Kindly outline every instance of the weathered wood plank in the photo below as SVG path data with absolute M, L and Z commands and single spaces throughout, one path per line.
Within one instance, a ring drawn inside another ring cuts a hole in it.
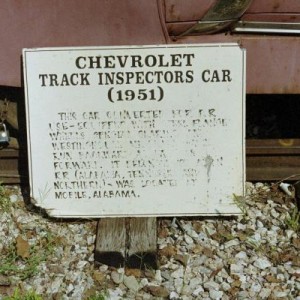
M 133 268 L 139 268 L 143 269 L 146 267 L 157 268 L 157 221 L 155 217 L 147 218 L 131 218 L 127 219 L 126 223 L 127 231 L 127 246 L 128 244 L 126 263 L 127 266 Z
M 126 235 L 125 218 L 104 218 L 100 220 L 99 219 L 96 238 L 95 257 L 96 262 L 116 267 L 120 267 L 124 266 L 125 262 L 126 244 Z

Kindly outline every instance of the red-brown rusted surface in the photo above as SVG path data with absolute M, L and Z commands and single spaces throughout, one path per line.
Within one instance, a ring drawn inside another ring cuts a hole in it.
M 1 44 L 0 53 L 0 85 L 15 86 L 21 86 L 21 48 L 64 46 L 89 46 L 143 44 L 182 43 L 233 42 L 238 42 L 247 49 L 247 93 L 300 93 L 299 77 L 300 73 L 300 59 L 297 52 L 300 47 L 300 37 L 249 35 L 238 35 L 222 34 L 181 38 L 174 42 L 165 35 L 177 35 L 187 30 L 198 20 L 215 4 L 217 0 L 159 0 L 155 1 L 143 0 L 112 0 L 108 1 L 102 0 L 29 0 L 25 1 L 13 0 L 0 0 L 0 24 L 2 29 L 0 33 Z M 300 0 L 254 0 L 244 17 L 246 20 L 296 22 L 300 20 Z M 167 27 L 165 31 L 165 22 Z
M 231 35 L 219 34 L 217 35 L 192 36 L 181 38 L 173 43 L 183 43 L 236 42 L 240 43 L 242 47 L 247 48 L 247 53 L 246 58 L 247 62 L 246 79 L 246 89 L 247 93 L 262 94 L 296 94 L 300 93 L 300 58 L 299 54 L 300 44 L 300 37 L 276 36 L 242 35 Z
M 210 7 L 214 5 L 218 1 L 216 0 L 165 0 L 166 10 L 166 22 L 185 21 L 195 21 L 200 19 Z M 300 11 L 300 0 L 253 0 L 250 6 L 247 11 L 249 13 L 294 13 Z
M 88 46 L 142 44 L 156 44 L 165 43 L 156 1 L 116 0 L 105 1 L 101 0 L 28 0 L 24 1 L 16 0 L 0 0 L 0 24 L 1 28 L 0 35 L 1 46 L 0 51 L 0 85 L 21 86 L 20 77 L 20 59 L 22 48 L 65 46 Z
M 216 0 L 165 0 L 166 14 L 166 22 L 175 22 L 196 21 L 200 20 L 207 11 L 211 7 L 218 1 Z M 270 14 L 272 13 L 289 14 L 293 15 L 294 14 L 300 13 L 300 0 L 253 0 L 250 6 L 247 10 L 247 14 Z
M 300 82 L 298 79 L 300 75 L 300 57 L 298 54 L 300 47 L 300 37 L 294 37 L 249 36 L 245 36 L 241 38 L 241 43 L 247 50 L 247 92 L 259 94 L 261 93 L 276 94 L 298 94 L 300 91 Z
M 183 0 L 165 0 L 165 8 L 166 22 L 172 22 L 193 21 L 197 21 L 201 19 L 204 15 L 218 0 Z
M 245 21 L 267 22 L 278 22 L 291 23 L 295 22 L 300 23 L 300 14 L 291 13 L 285 14 L 272 13 L 268 13 L 254 14 L 247 13 L 243 16 L 242 20 Z
M 212 0 L 203 1 L 193 0 L 179 1 L 181 0 L 165 0 L 166 6 L 166 14 L 167 30 L 171 36 L 175 36 L 174 43 L 196 43 L 219 42 L 239 42 L 247 51 L 247 93 L 266 94 L 296 94 L 300 93 L 300 85 L 298 79 L 300 75 L 300 58 L 297 52 L 300 47 L 300 37 L 296 36 L 287 36 L 243 35 L 232 35 L 223 33 L 215 35 L 203 35 L 175 38 L 194 26 L 198 20 L 202 18 L 205 13 L 216 1 Z M 250 21 L 273 22 L 300 22 L 300 1 L 296 0 L 254 0 L 242 18 L 244 20 Z
M 270 12 L 283 13 L 288 13 L 299 12 L 300 10 L 300 1 L 298 0 L 253 0 L 253 2 L 250 7 L 249 6 L 248 12 L 255 13 L 263 13 L 267 12 L 272 13 Z

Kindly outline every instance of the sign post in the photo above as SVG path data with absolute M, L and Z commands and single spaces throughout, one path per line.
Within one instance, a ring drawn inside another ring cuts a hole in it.
M 245 51 L 235 44 L 192 45 L 108 47 L 51 48 L 24 49 L 23 54 L 26 104 L 31 197 L 37 206 L 44 208 L 49 215 L 55 217 L 112 218 L 103 228 L 109 229 L 115 218 L 138 217 L 215 215 L 234 215 L 240 212 L 233 202 L 233 194 L 244 195 L 245 167 L 245 150 L 244 143 L 245 121 L 244 117 L 245 97 Z M 119 237 L 126 239 L 123 223 L 118 220 Z M 146 219 L 142 226 L 146 231 L 154 227 Z M 99 242 L 100 253 L 107 253 L 105 246 Z M 145 252 L 142 245 L 135 252 Z

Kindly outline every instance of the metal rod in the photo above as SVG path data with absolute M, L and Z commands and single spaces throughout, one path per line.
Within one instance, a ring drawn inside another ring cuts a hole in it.
M 232 29 L 233 34 L 234 33 L 254 33 L 263 34 L 261 33 L 268 34 L 283 34 L 296 35 L 300 34 L 300 23 L 289 23 L 267 22 L 252 22 L 238 21 Z

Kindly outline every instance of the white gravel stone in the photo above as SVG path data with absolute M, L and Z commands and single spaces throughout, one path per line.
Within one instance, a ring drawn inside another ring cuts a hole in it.
M 179 299 L 179 295 L 174 291 L 172 291 L 169 296 L 169 299 L 175 299 L 173 300 L 178 299 Z
M 66 292 L 68 294 L 74 290 L 74 285 L 73 284 L 69 284 L 67 287 Z
M 260 292 L 262 288 L 260 284 L 256 282 L 253 282 L 255 283 L 251 283 L 253 284 L 251 285 L 249 293 L 250 293 L 250 296 L 254 297 L 254 295 Z
M 161 270 L 156 270 L 155 273 L 155 277 L 154 278 L 156 282 L 160 284 L 161 283 L 163 279 L 161 274 Z
M 187 224 L 183 224 L 182 226 L 184 229 L 187 235 L 188 235 L 192 238 L 197 239 L 198 237 L 198 235 L 196 231 L 195 231 L 190 223 L 185 223 Z
M 106 272 L 108 270 L 108 266 L 106 265 L 101 265 L 99 269 L 101 272 Z
M 225 249 L 239 245 L 240 243 L 238 239 L 235 239 L 231 240 L 225 243 L 224 245 Z
M 200 274 L 202 274 L 206 275 L 211 273 L 211 269 L 210 269 L 206 267 L 200 266 L 198 270 Z
M 213 281 L 207 281 L 209 282 L 205 282 L 203 285 L 204 288 L 207 289 L 211 290 L 212 289 L 219 290 L 220 286 L 219 284 Z
M 240 291 L 237 296 L 237 299 L 243 299 L 244 300 L 249 299 L 249 293 L 246 291 Z
M 185 242 L 188 244 L 192 244 L 195 242 L 193 240 L 190 236 L 186 234 L 184 237 Z
M 214 225 L 209 223 L 203 226 L 203 230 L 205 230 L 210 236 L 216 233 L 216 230 L 214 226 L 212 226 Z
M 88 263 L 87 261 L 79 261 L 77 265 L 78 270 L 79 269 L 83 269 Z
M 149 282 L 147 278 L 142 278 L 140 282 L 140 287 L 142 288 L 149 285 Z
M 267 299 L 271 294 L 272 290 L 268 288 L 262 288 L 262 289 L 259 294 L 259 297 L 262 299 Z
M 193 277 L 195 278 L 191 278 L 189 282 L 189 284 L 188 284 L 191 289 L 194 289 L 202 284 L 202 279 L 199 277 Z
M 237 229 L 241 231 L 245 231 L 247 227 L 247 225 L 246 224 L 238 223 L 237 225 Z
M 63 281 L 63 277 L 56 277 L 54 281 L 52 283 L 50 287 L 50 289 L 48 289 L 48 293 L 49 293 L 53 294 L 58 292 L 61 285 Z
M 180 294 L 182 290 L 183 286 L 183 279 L 181 278 L 177 278 L 174 280 L 174 284 L 176 292 Z
M 112 271 L 110 276 L 114 283 L 118 284 L 122 283 L 124 278 L 124 274 L 122 273 L 120 273 L 116 271 Z
M 235 258 L 245 261 L 248 259 L 247 253 L 243 251 L 241 251 L 235 255 Z
M 182 278 L 184 273 L 183 267 L 181 266 L 179 266 L 179 268 L 173 272 L 171 274 L 172 277 L 175 278 Z
M 227 291 L 231 289 L 231 285 L 226 282 L 222 282 L 221 284 L 221 288 L 223 291 Z
M 202 286 L 199 286 L 199 287 L 195 289 L 192 293 L 193 296 L 197 296 L 196 297 L 204 292 L 204 290 Z
M 223 295 L 223 291 L 211 290 L 210 289 L 209 294 L 211 299 L 218 300 L 222 299 Z
M 254 266 L 255 266 L 260 269 L 263 270 L 272 266 L 272 265 L 268 259 L 264 258 L 259 258 L 254 261 Z
M 91 235 L 89 236 L 88 236 L 87 240 L 87 244 L 90 245 L 92 245 L 95 241 L 96 236 L 95 235 Z
M 242 274 L 244 271 L 244 266 L 241 264 L 231 264 L 230 266 L 230 270 L 231 274 Z
M 285 275 L 283 274 L 279 274 L 276 276 L 278 280 L 283 281 L 281 282 L 285 281 Z
M 19 199 L 18 195 L 14 194 L 13 194 L 9 196 L 10 201 L 13 203 L 17 202 Z
M 140 286 L 137 280 L 134 276 L 128 276 L 124 275 L 123 281 L 126 287 L 130 290 L 134 292 L 137 292 L 140 288 Z
M 207 233 L 201 232 L 198 234 L 198 238 L 202 241 L 204 242 L 208 240 L 208 238 L 206 234 Z
M 296 235 L 294 230 L 286 230 L 286 235 L 289 240 L 293 237 L 297 237 L 297 235 Z
M 279 298 L 285 298 L 285 300 L 288 296 L 289 295 L 289 291 L 273 291 L 273 293 L 274 297 Z
M 274 209 L 273 208 L 270 212 L 271 216 L 276 219 L 281 215 Z
M 117 288 L 113 290 L 114 289 L 108 289 L 109 299 L 110 300 L 114 300 L 125 299 L 122 297 L 124 293 L 118 286 Z

